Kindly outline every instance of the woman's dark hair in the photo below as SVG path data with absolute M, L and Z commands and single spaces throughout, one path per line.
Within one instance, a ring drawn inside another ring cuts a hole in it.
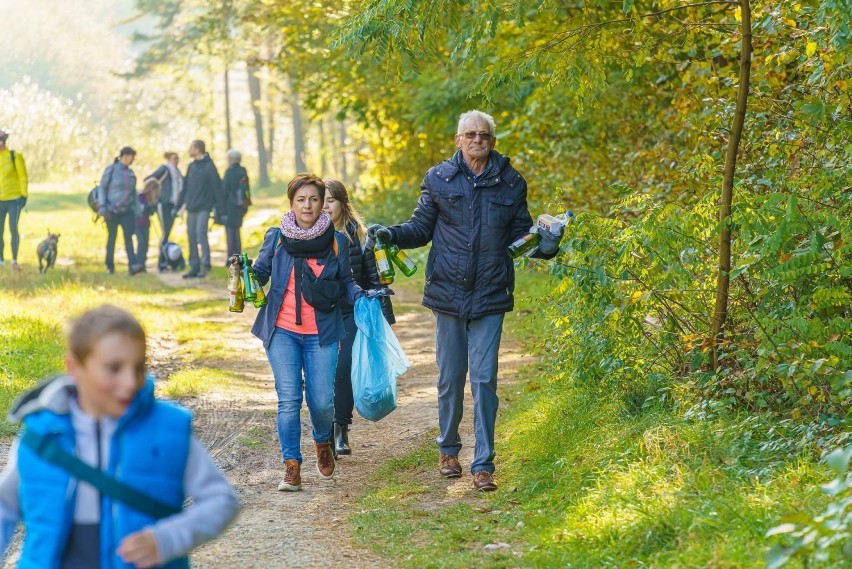
M 136 153 L 137 154 L 135 150 L 131 147 L 127 146 L 120 148 L 119 154 L 115 159 L 116 163 L 121 157 L 128 155 L 131 155 L 135 157 Z
M 206 152 L 206 147 L 205 143 L 201 140 L 193 140 L 190 145 L 196 148 L 201 152 L 204 153 Z
M 322 178 L 312 174 L 299 174 L 288 183 L 288 188 L 287 193 L 289 201 L 292 203 L 294 199 L 296 192 L 305 186 L 312 185 L 318 189 L 320 201 L 324 203 L 326 186 Z
M 169 152 L 165 152 L 164 155 L 163 155 L 166 160 L 170 160 L 172 157 L 177 156 L 177 153 L 172 151 L 167 151 Z

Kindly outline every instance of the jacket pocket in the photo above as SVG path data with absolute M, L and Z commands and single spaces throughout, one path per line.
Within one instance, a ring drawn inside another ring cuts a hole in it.
M 507 227 L 512 219 L 514 211 L 514 202 L 511 197 L 495 195 L 488 198 L 488 206 L 486 209 L 487 221 L 487 225 L 492 228 L 499 229 Z
M 463 215 L 463 196 L 459 193 L 452 194 L 438 194 L 434 195 L 434 199 L 438 207 L 441 220 L 445 223 L 451 226 L 460 226 Z

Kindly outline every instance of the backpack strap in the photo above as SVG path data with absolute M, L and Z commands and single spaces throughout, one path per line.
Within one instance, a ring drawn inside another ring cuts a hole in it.
M 136 489 L 81 461 L 75 456 L 61 448 L 56 441 L 26 429 L 20 440 L 21 444 L 25 445 L 33 451 L 43 460 L 62 469 L 76 479 L 87 483 L 96 488 L 103 494 L 155 519 L 162 519 L 181 512 L 183 508 L 171 506 L 151 497 Z
M 10 156 L 13 166 L 17 165 L 16 164 L 16 155 L 14 150 L 10 150 Z

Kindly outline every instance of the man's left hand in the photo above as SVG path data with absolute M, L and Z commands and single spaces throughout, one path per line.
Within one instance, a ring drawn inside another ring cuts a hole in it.
M 554 254 L 558 251 L 560 243 L 564 233 L 564 228 L 560 229 L 559 234 L 554 234 L 549 231 L 538 228 L 538 232 L 540 236 L 539 250 L 546 255 L 550 255 Z

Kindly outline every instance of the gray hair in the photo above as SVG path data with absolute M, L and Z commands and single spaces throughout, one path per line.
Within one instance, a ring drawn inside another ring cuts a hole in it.
M 457 130 L 458 135 L 462 133 L 463 124 L 469 119 L 480 119 L 486 122 L 489 126 L 491 134 L 496 137 L 496 128 L 494 120 L 492 116 L 478 110 L 471 110 L 460 115 Z
M 235 163 L 240 163 L 242 157 L 240 152 L 236 150 L 232 149 L 227 152 L 227 159 L 232 162 Z

